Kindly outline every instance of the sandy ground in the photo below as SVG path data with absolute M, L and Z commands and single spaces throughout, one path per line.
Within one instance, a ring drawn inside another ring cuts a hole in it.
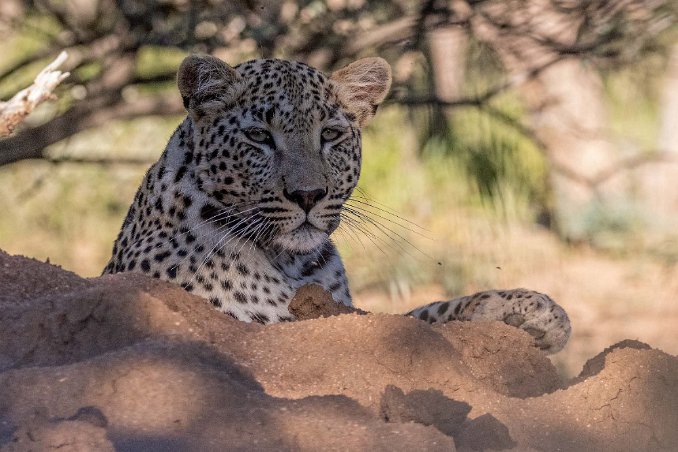
M 191 450 L 546 450 L 678 450 L 678 358 L 636 341 L 625 341 L 604 350 L 587 363 L 579 377 L 564 382 L 549 359 L 532 346 L 531 336 L 500 323 L 451 323 L 436 327 L 398 315 L 349 313 L 338 315 L 310 288 L 295 301 L 296 314 L 310 320 L 267 326 L 240 323 L 212 310 L 206 302 L 172 285 L 130 273 L 86 280 L 51 265 L 0 253 L 0 450 Z

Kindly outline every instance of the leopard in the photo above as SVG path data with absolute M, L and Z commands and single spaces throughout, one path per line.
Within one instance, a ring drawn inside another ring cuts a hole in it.
M 359 182 L 362 160 L 362 131 L 386 98 L 391 86 L 391 67 L 380 57 L 363 57 L 329 74 L 301 62 L 278 59 L 254 59 L 232 67 L 215 56 L 194 54 L 186 57 L 178 68 L 177 84 L 187 115 L 173 133 L 159 159 L 147 171 L 127 213 L 103 273 L 138 272 L 173 283 L 204 299 L 220 312 L 240 321 L 271 324 L 296 320 L 287 308 L 299 287 L 312 283 L 323 287 L 337 304 L 354 305 L 342 261 L 331 236 L 342 220 L 342 210 Z M 549 354 L 562 350 L 572 331 L 567 313 L 546 294 L 524 289 L 486 291 L 446 301 L 436 301 L 404 314 L 435 325 L 458 321 L 498 320 L 531 333 L 535 345 Z

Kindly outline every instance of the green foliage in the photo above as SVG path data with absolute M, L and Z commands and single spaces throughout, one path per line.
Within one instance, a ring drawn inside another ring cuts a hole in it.
M 137 75 L 143 78 L 149 78 L 160 75 L 167 74 L 174 74 L 185 56 L 186 58 L 187 52 L 174 48 L 169 47 L 153 46 L 149 45 L 140 48 L 136 55 L 137 71 Z
M 495 203 L 500 206 L 505 186 L 509 186 L 536 210 L 544 209 L 547 201 L 546 171 L 543 156 L 531 141 L 517 132 L 509 126 L 494 119 L 486 113 L 473 109 L 469 109 L 454 113 L 452 118 L 451 133 L 446 137 L 428 139 L 423 148 L 423 155 L 426 159 L 436 155 L 443 155 L 452 159 L 462 172 L 466 180 L 474 185 L 477 193 L 474 201 Z
M 358 227 L 342 228 L 336 237 L 347 265 L 354 292 L 375 288 L 403 297 L 412 286 L 438 285 L 451 295 L 495 284 L 499 279 L 496 269 L 516 260 L 509 252 L 520 246 L 507 231 L 517 227 L 531 231 L 537 216 L 550 205 L 547 167 L 540 149 L 506 122 L 525 119 L 526 114 L 513 91 L 492 99 L 489 107 L 504 117 L 473 107 L 451 110 L 429 107 L 385 107 L 364 134 L 363 171 L 356 196 L 366 193 L 372 206 L 361 205 L 373 214 Z M 109 249 L 146 168 L 139 166 L 56 166 L 43 162 L 25 162 L 0 169 L 0 209 L 10 215 L 0 215 L 0 248 L 54 261 L 85 275 L 97 275 L 108 258 Z M 303 55 L 298 49 L 313 50 L 317 40 L 327 47 L 341 49 L 345 38 L 349 43 L 361 18 L 379 22 L 399 18 L 405 13 L 393 10 L 391 1 L 369 2 L 369 11 L 332 11 L 324 1 L 304 2 L 296 15 L 301 19 L 278 41 L 266 42 L 279 24 L 243 20 L 246 27 L 239 50 L 244 54 L 255 54 L 263 43 L 278 56 Z M 658 76 L 665 61 L 653 55 L 642 64 L 605 74 L 612 129 L 634 149 L 652 147 L 657 131 Z M 89 130 L 50 148 L 50 156 L 157 158 L 179 119 L 175 117 L 116 121 L 96 130 Z M 142 44 L 136 54 L 135 77 L 153 82 L 124 88 L 123 97 L 133 99 L 136 92 L 176 95 L 173 74 L 187 48 L 204 51 L 226 45 L 208 37 L 193 46 L 168 28 L 155 39 L 144 33 L 135 35 Z M 628 245 L 643 227 L 637 206 L 622 202 L 610 209 L 595 205 L 575 216 L 583 235 L 594 245 L 616 250 Z M 465 83 L 460 96 L 480 95 L 503 80 L 505 71 L 491 46 L 471 38 L 466 58 Z M 44 48 L 44 34 L 55 34 L 61 30 L 52 17 L 35 14 L 28 16 L 18 32 L 5 44 L 0 69 L 9 68 L 24 56 Z M 12 74 L 11 80 L 0 81 L 0 97 L 6 97 L 27 85 L 46 61 L 39 60 Z M 420 59 L 414 77 L 406 83 L 413 93 L 425 93 L 431 89 L 430 70 Z M 81 67 L 73 74 L 82 81 L 93 79 L 106 69 L 96 62 Z M 327 29 L 343 19 L 353 27 L 337 36 L 328 36 Z M 395 62 L 403 54 L 403 48 L 386 46 L 378 52 Z M 331 67 L 343 62 L 341 52 L 332 55 L 327 63 Z M 215 23 L 233 24 L 238 17 L 226 14 Z M 159 11 L 139 16 L 139 31 L 147 24 L 143 21 Z M 187 14 L 171 12 L 176 21 L 188 20 Z M 183 49 L 164 39 L 175 34 Z M 66 92 L 59 101 L 68 106 L 72 100 Z M 154 9 L 151 3 L 139 5 Z
M 492 276 L 486 272 L 488 266 L 495 267 L 491 257 L 498 243 L 483 251 L 467 241 L 475 231 L 494 223 L 497 227 L 517 222 L 531 222 L 535 210 L 534 201 L 538 196 L 545 196 L 542 182 L 544 171 L 541 155 L 534 148 L 525 145 L 525 139 L 505 128 L 494 129 L 495 123 L 471 110 L 455 115 L 454 123 L 464 131 L 451 140 L 430 140 L 420 152 L 416 129 L 403 108 L 391 107 L 383 110 L 364 135 L 363 172 L 357 193 L 360 198 L 364 193 L 377 209 L 363 208 L 371 213 L 377 225 L 367 222 L 357 234 L 342 231 L 336 236 L 346 262 L 354 290 L 375 289 L 392 293 L 398 298 L 409 292 L 407 288 L 425 285 L 439 285 L 451 294 L 462 293 L 466 288 L 492 283 Z
M 52 18 L 38 14 L 31 14 L 22 22 L 17 31 L 8 36 L 3 36 L 2 54 L 0 58 L 0 74 L 32 54 L 39 51 L 45 47 L 45 36 L 53 35 L 59 31 L 59 27 Z M 45 65 L 48 61 L 47 57 L 27 65 L 18 71 L 13 72 L 10 77 L 0 81 L 0 99 L 9 98 L 19 90 L 24 88 L 30 84 L 34 77 Z
M 47 259 L 84 275 L 97 275 L 106 261 L 119 226 L 143 173 L 143 168 L 121 168 L 114 171 L 99 167 L 55 167 L 47 163 L 31 163 L 27 162 L 0 170 L 0 197 L 3 211 L 12 213 L 0 217 L 0 247 L 11 253 L 18 253 L 41 259 Z
M 604 73 L 604 85 L 612 132 L 618 141 L 622 149 L 637 151 L 641 149 L 653 149 L 656 144 L 656 139 L 660 122 L 658 109 L 662 93 L 662 79 L 656 76 L 665 72 L 666 60 L 656 55 L 650 55 L 639 64 L 633 67 Z
M 45 162 L 27 161 L 0 168 L 0 208 L 11 215 L 0 215 L 0 249 L 54 262 L 83 275 L 91 276 L 99 274 L 109 257 L 112 245 L 130 203 L 147 168 L 143 165 L 119 165 L 107 166 L 67 164 L 56 165 Z M 116 121 L 101 129 L 83 132 L 69 142 L 53 146 L 49 153 L 55 157 L 64 156 L 93 158 L 114 156 L 123 158 L 148 159 L 149 163 L 159 157 L 179 118 L 146 118 L 135 122 Z

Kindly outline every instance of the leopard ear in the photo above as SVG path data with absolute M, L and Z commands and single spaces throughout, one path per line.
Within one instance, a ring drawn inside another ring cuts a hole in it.
M 384 59 L 376 57 L 371 57 L 358 60 L 338 70 L 331 75 L 331 79 L 337 88 L 337 93 L 340 101 L 348 111 L 354 114 L 360 127 L 364 126 L 375 114 L 378 106 L 385 98 L 389 91 L 391 84 L 391 69 L 389 65 Z
M 215 57 L 208 55 L 190 55 L 184 59 L 179 68 L 177 76 L 177 84 L 186 109 L 196 118 L 203 116 L 208 112 L 234 103 L 242 92 L 243 83 L 238 73 L 226 63 Z

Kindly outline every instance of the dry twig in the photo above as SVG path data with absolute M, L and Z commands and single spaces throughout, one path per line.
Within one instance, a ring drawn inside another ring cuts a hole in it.
M 35 79 L 32 85 L 16 94 L 8 102 L 0 102 L 0 138 L 9 136 L 13 131 L 37 106 L 46 101 L 54 99 L 53 91 L 65 78 L 69 76 L 69 72 L 62 72 L 58 70 L 59 66 L 67 59 L 67 52 L 62 52 L 57 58 L 40 72 Z

